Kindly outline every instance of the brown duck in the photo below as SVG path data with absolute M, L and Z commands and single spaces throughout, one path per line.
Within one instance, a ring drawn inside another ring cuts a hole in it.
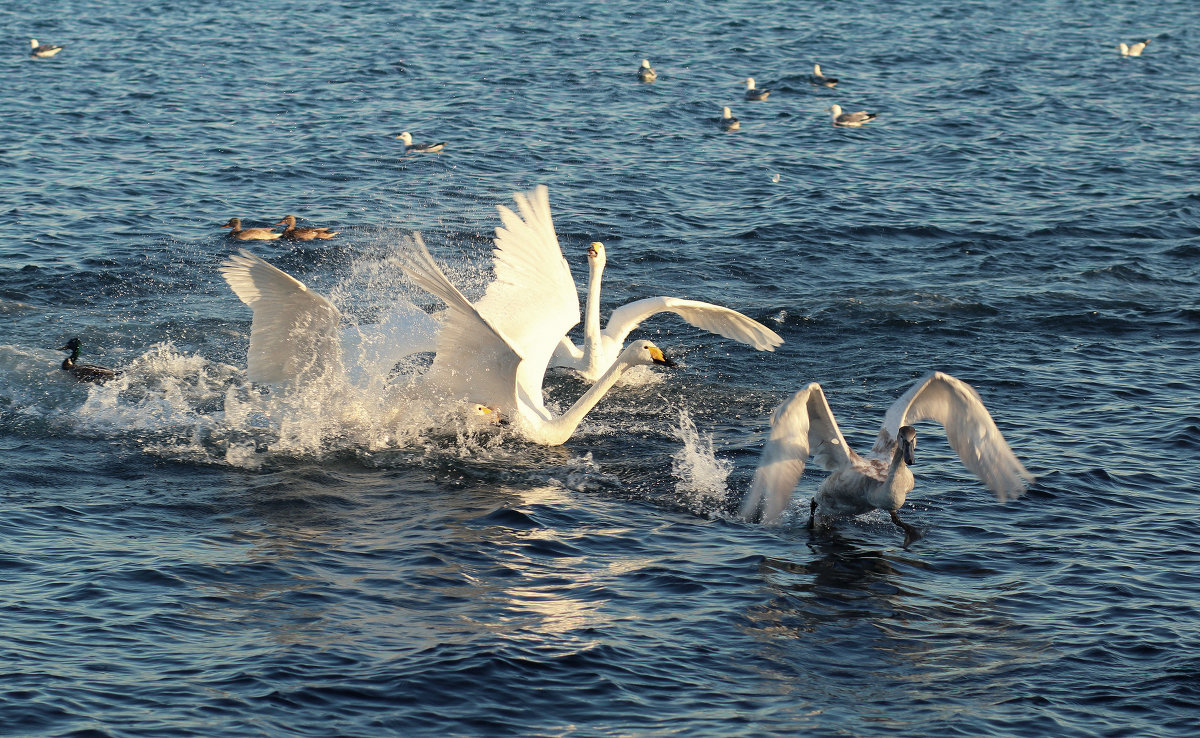
M 272 240 L 280 238 L 281 234 L 273 231 L 269 228 L 263 228 L 259 227 L 242 229 L 240 218 L 234 217 L 225 224 L 219 227 L 224 228 L 231 228 L 230 237 L 239 240 Z
M 290 240 L 306 241 L 318 239 L 330 239 L 339 233 L 324 227 L 296 227 L 296 217 L 292 215 L 287 215 L 275 225 L 286 225 L 282 235 L 283 238 Z

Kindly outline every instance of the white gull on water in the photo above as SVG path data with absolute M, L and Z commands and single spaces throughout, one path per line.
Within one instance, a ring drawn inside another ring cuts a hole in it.
M 832 121 L 835 126 L 857 127 L 875 118 L 877 114 L 863 111 L 844 113 L 840 105 L 834 104 L 829 109 L 832 113 Z

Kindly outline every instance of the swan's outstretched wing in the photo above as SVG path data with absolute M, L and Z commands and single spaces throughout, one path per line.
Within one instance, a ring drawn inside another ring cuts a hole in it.
M 337 332 L 339 313 L 326 298 L 308 289 L 303 283 L 246 250 L 242 250 L 221 263 L 220 271 L 233 291 L 253 312 L 251 335 L 247 364 L 247 377 L 254 382 L 284 384 L 340 366 L 341 350 Z
M 403 239 L 398 255 L 402 269 L 414 282 L 448 305 L 437 337 L 435 359 L 427 375 L 430 381 L 453 396 L 491 407 L 498 406 L 509 412 L 514 412 L 518 404 L 516 374 L 522 358 L 518 350 L 492 322 L 478 311 L 447 278 L 431 256 L 419 233 L 415 233 L 412 238 Z
M 1034 479 L 1017 458 L 1005 440 L 974 388 L 962 381 L 941 372 L 932 372 L 916 382 L 889 408 L 873 451 L 886 453 L 891 447 L 900 427 L 924 420 L 934 420 L 945 427 L 949 443 L 967 468 L 972 472 L 1002 501 L 1020 496 Z
M 604 336 L 622 345 L 628 334 L 648 318 L 658 313 L 667 312 L 676 314 L 692 325 L 712 333 L 752 346 L 758 350 L 773 351 L 775 347 L 783 343 L 783 339 L 773 331 L 760 323 L 734 310 L 706 302 L 659 296 L 634 301 L 618 308 L 613 311 L 603 332 Z
M 476 305 L 479 313 L 483 315 L 507 337 L 523 358 L 517 380 L 523 392 L 537 408 L 542 406 L 542 382 L 551 357 L 563 337 L 580 319 L 578 292 L 554 230 L 547 188 L 543 185 L 529 192 L 514 194 L 519 215 L 505 206 L 497 206 L 503 225 L 497 228 L 494 243 L 494 279 Z
M 740 511 L 745 519 L 753 519 L 762 508 L 761 520 L 765 523 L 778 522 L 802 474 L 809 456 L 813 455 L 818 465 L 826 469 L 835 469 L 852 463 L 852 458 L 820 385 L 813 382 L 775 409 L 771 419 L 771 431 L 764 447 L 748 494 Z

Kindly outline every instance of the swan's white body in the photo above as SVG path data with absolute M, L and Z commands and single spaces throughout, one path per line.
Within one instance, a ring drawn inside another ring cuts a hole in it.
M 745 80 L 746 89 L 745 98 L 749 101 L 766 101 L 770 95 L 770 90 L 762 88 L 757 88 L 754 78 L 750 77 Z
M 916 532 L 895 516 L 915 484 L 908 464 L 912 464 L 917 435 L 911 425 L 922 420 L 934 420 L 945 427 L 949 443 L 966 466 L 1002 501 L 1019 496 L 1033 479 L 1010 449 L 975 390 L 970 385 L 944 373 L 934 371 L 916 382 L 890 407 L 871 453 L 864 457 L 848 448 L 819 384 L 813 382 L 778 407 L 771 418 L 771 430 L 741 512 L 749 520 L 761 515 L 762 522 L 777 523 L 787 506 L 810 454 L 818 465 L 832 473 L 820 485 L 812 503 L 814 519 L 856 515 L 879 509 L 888 511 L 896 524 L 904 528 L 910 539 Z
M 1121 56 L 1134 57 L 1140 56 L 1145 49 L 1149 41 L 1145 41 L 1137 42 L 1131 45 L 1121 42 L 1118 47 Z
M 876 117 L 876 113 L 869 113 L 862 111 L 844 113 L 840 105 L 835 104 L 830 107 L 832 114 L 832 121 L 835 126 L 854 127 L 860 126 Z
M 402 299 L 374 325 L 359 327 L 350 326 L 339 331 L 340 313 L 329 300 L 286 273 L 245 250 L 221 263 L 221 273 L 233 291 L 253 312 L 250 342 L 247 359 L 247 376 L 251 381 L 289 387 L 298 386 L 332 372 L 345 374 L 350 363 L 349 379 L 356 379 L 364 371 L 386 376 L 395 362 L 408 355 L 434 349 L 438 325 L 437 320 Z
M 813 84 L 828 87 L 833 87 L 838 83 L 838 79 L 825 76 L 822 72 L 819 64 L 814 64 L 812 79 Z
M 629 334 L 645 320 L 656 314 L 665 312 L 674 313 L 692 325 L 765 351 L 772 351 L 784 341 L 778 334 L 754 320 L 734 310 L 709 303 L 672 297 L 658 296 L 635 301 L 619 307 L 612 312 L 605 327 L 601 330 L 600 297 L 603 272 L 606 265 L 606 253 L 603 245 L 597 241 L 588 248 L 589 276 L 584 316 L 584 342 L 581 350 L 566 335 L 562 338 L 553 355 L 551 366 L 573 368 L 588 381 L 595 382 L 617 359 Z
M 542 386 L 548 364 L 561 338 L 579 321 L 578 295 L 554 231 L 546 188 L 542 185 L 530 193 L 514 195 L 520 216 L 503 206 L 498 207 L 504 227 L 497 228 L 493 255 L 495 277 L 478 303 L 472 304 L 444 275 L 417 233 L 409 241 L 400 266 L 412 280 L 448 305 L 438 337 L 435 358 L 426 378 L 435 388 L 451 397 L 492 407 L 528 440 L 545 445 L 560 445 L 569 439 L 585 416 L 628 369 L 638 365 L 672 365 L 652 343 L 643 340 L 628 347 L 588 391 L 564 413 L 556 417 L 545 407 Z

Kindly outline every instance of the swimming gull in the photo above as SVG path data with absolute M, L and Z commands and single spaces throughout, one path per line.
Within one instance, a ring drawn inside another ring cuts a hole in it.
M 833 126 L 857 127 L 877 117 L 876 114 L 863 111 L 844 113 L 840 105 L 834 104 L 829 109 L 832 113 Z
M 738 119 L 732 115 L 730 107 L 723 107 L 722 116 L 720 120 L 720 124 L 723 130 L 728 131 L 738 130 L 740 127 L 740 123 Z
M 750 77 L 745 80 L 746 88 L 745 99 L 749 101 L 766 101 L 771 91 L 764 88 L 757 88 L 755 82 L 754 78 Z
M 822 72 L 819 64 L 814 64 L 814 70 L 811 79 L 812 83 L 816 85 L 828 87 L 833 87 L 838 83 L 838 79 L 825 76 Z
M 403 140 L 405 152 L 422 153 L 437 153 L 442 151 L 446 145 L 445 141 L 429 144 L 414 144 L 411 133 L 404 132 L 395 137 Z
M 641 82 L 654 82 L 657 77 L 657 73 L 650 65 L 648 59 L 642 59 L 640 67 L 638 71 L 638 77 Z

